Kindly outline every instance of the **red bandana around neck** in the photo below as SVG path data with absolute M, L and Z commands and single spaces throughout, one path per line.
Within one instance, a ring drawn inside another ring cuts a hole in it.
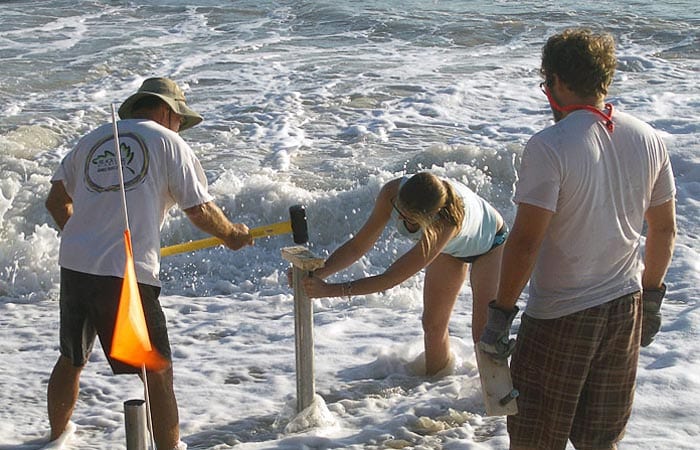
M 605 112 L 598 109 L 590 105 L 574 105 L 560 106 L 553 97 L 549 91 L 548 87 L 544 86 L 543 90 L 548 99 L 551 107 L 560 112 L 571 112 L 577 110 L 584 109 L 592 112 L 600 116 L 609 132 L 613 134 L 614 128 L 614 124 L 612 119 L 613 111 L 613 105 L 609 103 L 605 103 Z

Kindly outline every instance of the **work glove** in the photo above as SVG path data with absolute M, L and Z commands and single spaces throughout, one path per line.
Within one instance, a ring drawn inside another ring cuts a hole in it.
M 661 316 L 660 309 L 666 290 L 666 285 L 662 283 L 661 287 L 656 289 L 644 289 L 642 295 L 643 310 L 642 323 L 642 329 L 641 346 L 645 347 L 652 343 L 654 337 L 659 331 L 661 323 Z
M 505 311 L 496 306 L 495 300 L 489 303 L 487 321 L 485 329 L 478 344 L 479 348 L 486 353 L 497 359 L 506 359 L 513 351 L 515 344 L 515 339 L 510 339 L 510 328 L 513 320 L 520 309 L 515 305 L 511 311 Z

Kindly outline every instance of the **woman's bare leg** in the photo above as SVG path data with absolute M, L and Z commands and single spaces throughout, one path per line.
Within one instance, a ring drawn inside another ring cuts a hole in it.
M 470 282 L 473 296 L 472 319 L 472 337 L 474 342 L 478 342 L 486 324 L 487 319 L 488 305 L 490 301 L 496 298 L 497 291 L 500 273 L 501 261 L 504 245 L 500 245 L 486 254 L 479 257 L 472 265 L 470 276 Z
M 440 254 L 426 269 L 424 291 L 424 308 L 422 320 L 424 335 L 426 375 L 434 375 L 446 366 L 450 358 L 449 329 L 449 322 L 457 297 L 466 278 L 469 265 L 447 254 Z

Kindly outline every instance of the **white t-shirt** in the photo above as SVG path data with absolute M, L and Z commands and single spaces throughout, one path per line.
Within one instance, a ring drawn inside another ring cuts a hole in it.
M 136 274 L 139 282 L 160 287 L 160 231 L 166 212 L 175 204 L 184 209 L 211 201 L 206 178 L 201 166 L 190 146 L 176 133 L 151 120 L 134 119 L 118 121 L 123 173 Z M 51 181 L 62 181 L 73 202 L 73 213 L 62 231 L 59 258 L 59 263 L 62 267 L 81 272 L 99 275 L 123 277 L 125 262 L 124 233 L 126 228 L 119 182 L 112 123 L 102 126 L 83 137 L 72 151 L 65 156 Z
M 596 114 L 578 109 L 556 124 L 534 135 L 524 150 L 514 197 L 515 202 L 530 204 L 554 212 L 543 242 L 530 280 L 529 299 L 526 309 L 527 315 L 542 319 L 556 318 L 596 306 L 640 289 L 643 266 L 640 240 L 646 209 L 673 200 L 675 193 L 674 179 L 667 151 L 662 140 L 649 125 L 622 112 L 615 112 L 613 119 L 615 130 L 610 134 Z

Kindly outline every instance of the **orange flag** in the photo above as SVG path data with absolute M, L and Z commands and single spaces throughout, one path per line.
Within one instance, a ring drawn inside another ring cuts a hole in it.
M 165 368 L 169 363 L 152 347 L 146 324 L 135 272 L 130 233 L 128 229 L 124 232 L 126 256 L 126 261 L 122 288 L 114 331 L 110 356 L 127 364 L 139 367 L 143 365 L 150 370 L 156 371 Z

